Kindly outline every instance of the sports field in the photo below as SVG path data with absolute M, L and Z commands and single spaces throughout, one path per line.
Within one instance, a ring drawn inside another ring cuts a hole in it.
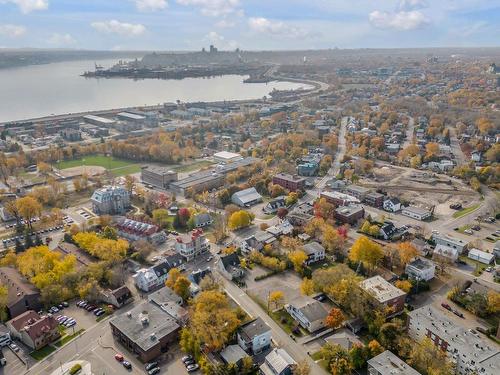
M 108 156 L 92 155 L 94 156 L 86 156 L 82 158 L 72 160 L 62 161 L 57 163 L 56 167 L 62 170 L 70 168 L 86 166 L 92 166 L 101 167 L 105 169 L 110 171 L 116 176 L 122 176 L 126 175 L 140 172 L 140 165 L 129 161 Z

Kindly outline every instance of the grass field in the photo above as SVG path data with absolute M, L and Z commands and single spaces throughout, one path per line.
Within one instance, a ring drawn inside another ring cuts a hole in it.
M 31 352 L 30 355 L 33 358 L 38 361 L 42 360 L 44 358 L 56 350 L 56 348 L 50 345 L 48 345 L 38 350 Z
M 480 203 L 479 203 L 463 209 L 454 213 L 453 216 L 455 218 L 460 218 L 464 216 L 469 214 L 474 211 L 480 207 Z
M 62 161 L 56 164 L 56 167 L 61 170 L 75 167 L 86 166 L 95 166 L 102 167 L 110 171 L 114 175 L 118 177 L 131 174 L 140 172 L 140 165 L 129 161 L 108 156 L 96 155 L 81 158 L 72 160 Z
M 65 336 L 58 341 L 53 344 L 57 347 L 61 347 L 85 331 L 85 329 L 81 329 L 77 331 L 74 334 L 68 335 Z

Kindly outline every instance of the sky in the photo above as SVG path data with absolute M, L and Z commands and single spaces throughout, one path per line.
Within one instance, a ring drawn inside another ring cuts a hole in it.
M 63 48 L 105 50 L 198 50 L 211 44 L 223 49 L 267 50 L 274 49 L 375 48 L 428 47 L 472 47 L 500 45 L 500 0 L 0 0 L 0 47 Z

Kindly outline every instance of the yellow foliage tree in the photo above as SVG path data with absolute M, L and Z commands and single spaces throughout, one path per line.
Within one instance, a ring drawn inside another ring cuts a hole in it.
M 304 263 L 308 258 L 307 254 L 304 251 L 300 250 L 297 250 L 293 251 L 288 254 L 288 258 L 292 263 L 294 267 L 294 270 L 299 273 L 302 272 Z
M 407 280 L 399 280 L 395 282 L 395 286 L 403 291 L 407 293 L 411 290 L 412 286 L 411 282 Z
M 405 265 L 418 255 L 418 252 L 416 248 L 409 242 L 403 242 L 398 245 L 398 253 L 402 264 Z
M 349 259 L 354 262 L 361 262 L 371 269 L 373 269 L 384 255 L 384 253 L 381 246 L 364 236 L 360 236 L 355 242 L 352 246 L 349 255 Z
M 246 227 L 250 225 L 253 219 L 253 216 L 248 212 L 244 210 L 240 210 L 231 214 L 228 221 L 228 225 L 229 229 L 233 230 L 240 229 Z
M 277 290 L 269 293 L 268 298 L 268 310 L 270 309 L 270 305 L 273 304 L 275 308 L 276 309 L 282 305 L 283 305 L 284 301 L 284 294 L 281 290 Z
M 124 258 L 126 255 L 129 245 L 128 241 L 121 239 L 116 240 L 103 238 L 92 232 L 79 232 L 73 236 L 73 239 L 77 244 L 81 248 L 91 255 L 103 260 L 118 261 Z

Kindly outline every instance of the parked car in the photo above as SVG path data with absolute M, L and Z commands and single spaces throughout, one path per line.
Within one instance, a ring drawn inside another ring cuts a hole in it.
M 466 229 L 465 231 L 464 229 L 464 233 L 470 235 L 474 234 L 472 233 L 474 232 L 470 229 Z
M 488 335 L 488 331 L 482 327 L 478 326 L 476 328 L 477 331 L 486 335 Z
M 12 344 L 9 344 L 10 349 L 14 351 L 15 352 L 17 352 L 21 349 L 14 343 L 10 343 Z
M 114 357 L 117 361 L 121 362 L 124 361 L 124 356 L 121 354 L 120 353 L 116 353 Z
M 105 314 L 105 311 L 103 310 L 101 310 L 96 313 L 94 314 L 98 317 L 102 315 Z
M 190 355 L 189 355 L 182 357 L 181 361 L 184 363 L 186 363 L 186 361 L 194 360 L 192 359 L 194 358 Z
M 145 368 L 146 371 L 148 371 L 154 368 L 158 367 L 158 362 L 149 362 L 151 363 L 146 363 Z
M 63 302 L 62 303 L 63 307 L 69 307 L 69 303 L 65 301 Z
M 464 318 L 463 312 L 462 314 L 461 312 L 457 310 L 453 310 L 452 312 L 456 315 L 462 318 Z
M 481 228 L 479 225 L 475 225 L 470 228 L 474 230 L 474 231 L 478 231 L 482 229 Z
M 122 363 L 122 364 L 125 368 L 129 370 L 132 369 L 132 364 L 128 361 L 124 360 Z
M 446 309 L 450 311 L 451 311 L 451 308 L 449 304 L 443 302 L 442 304 L 441 302 L 441 306 Z
M 195 364 L 195 363 L 194 359 L 190 359 L 184 362 L 184 363 L 186 367 L 190 366 L 191 365 Z
M 187 365 L 187 370 L 188 372 L 192 372 L 197 370 L 199 369 L 199 365 L 197 364 L 193 364 L 188 366 Z
M 155 367 L 148 371 L 148 375 L 153 375 L 157 374 L 161 371 L 160 367 Z
M 493 271 L 493 267 L 489 266 L 491 267 L 488 267 L 484 270 L 487 272 L 492 272 Z

